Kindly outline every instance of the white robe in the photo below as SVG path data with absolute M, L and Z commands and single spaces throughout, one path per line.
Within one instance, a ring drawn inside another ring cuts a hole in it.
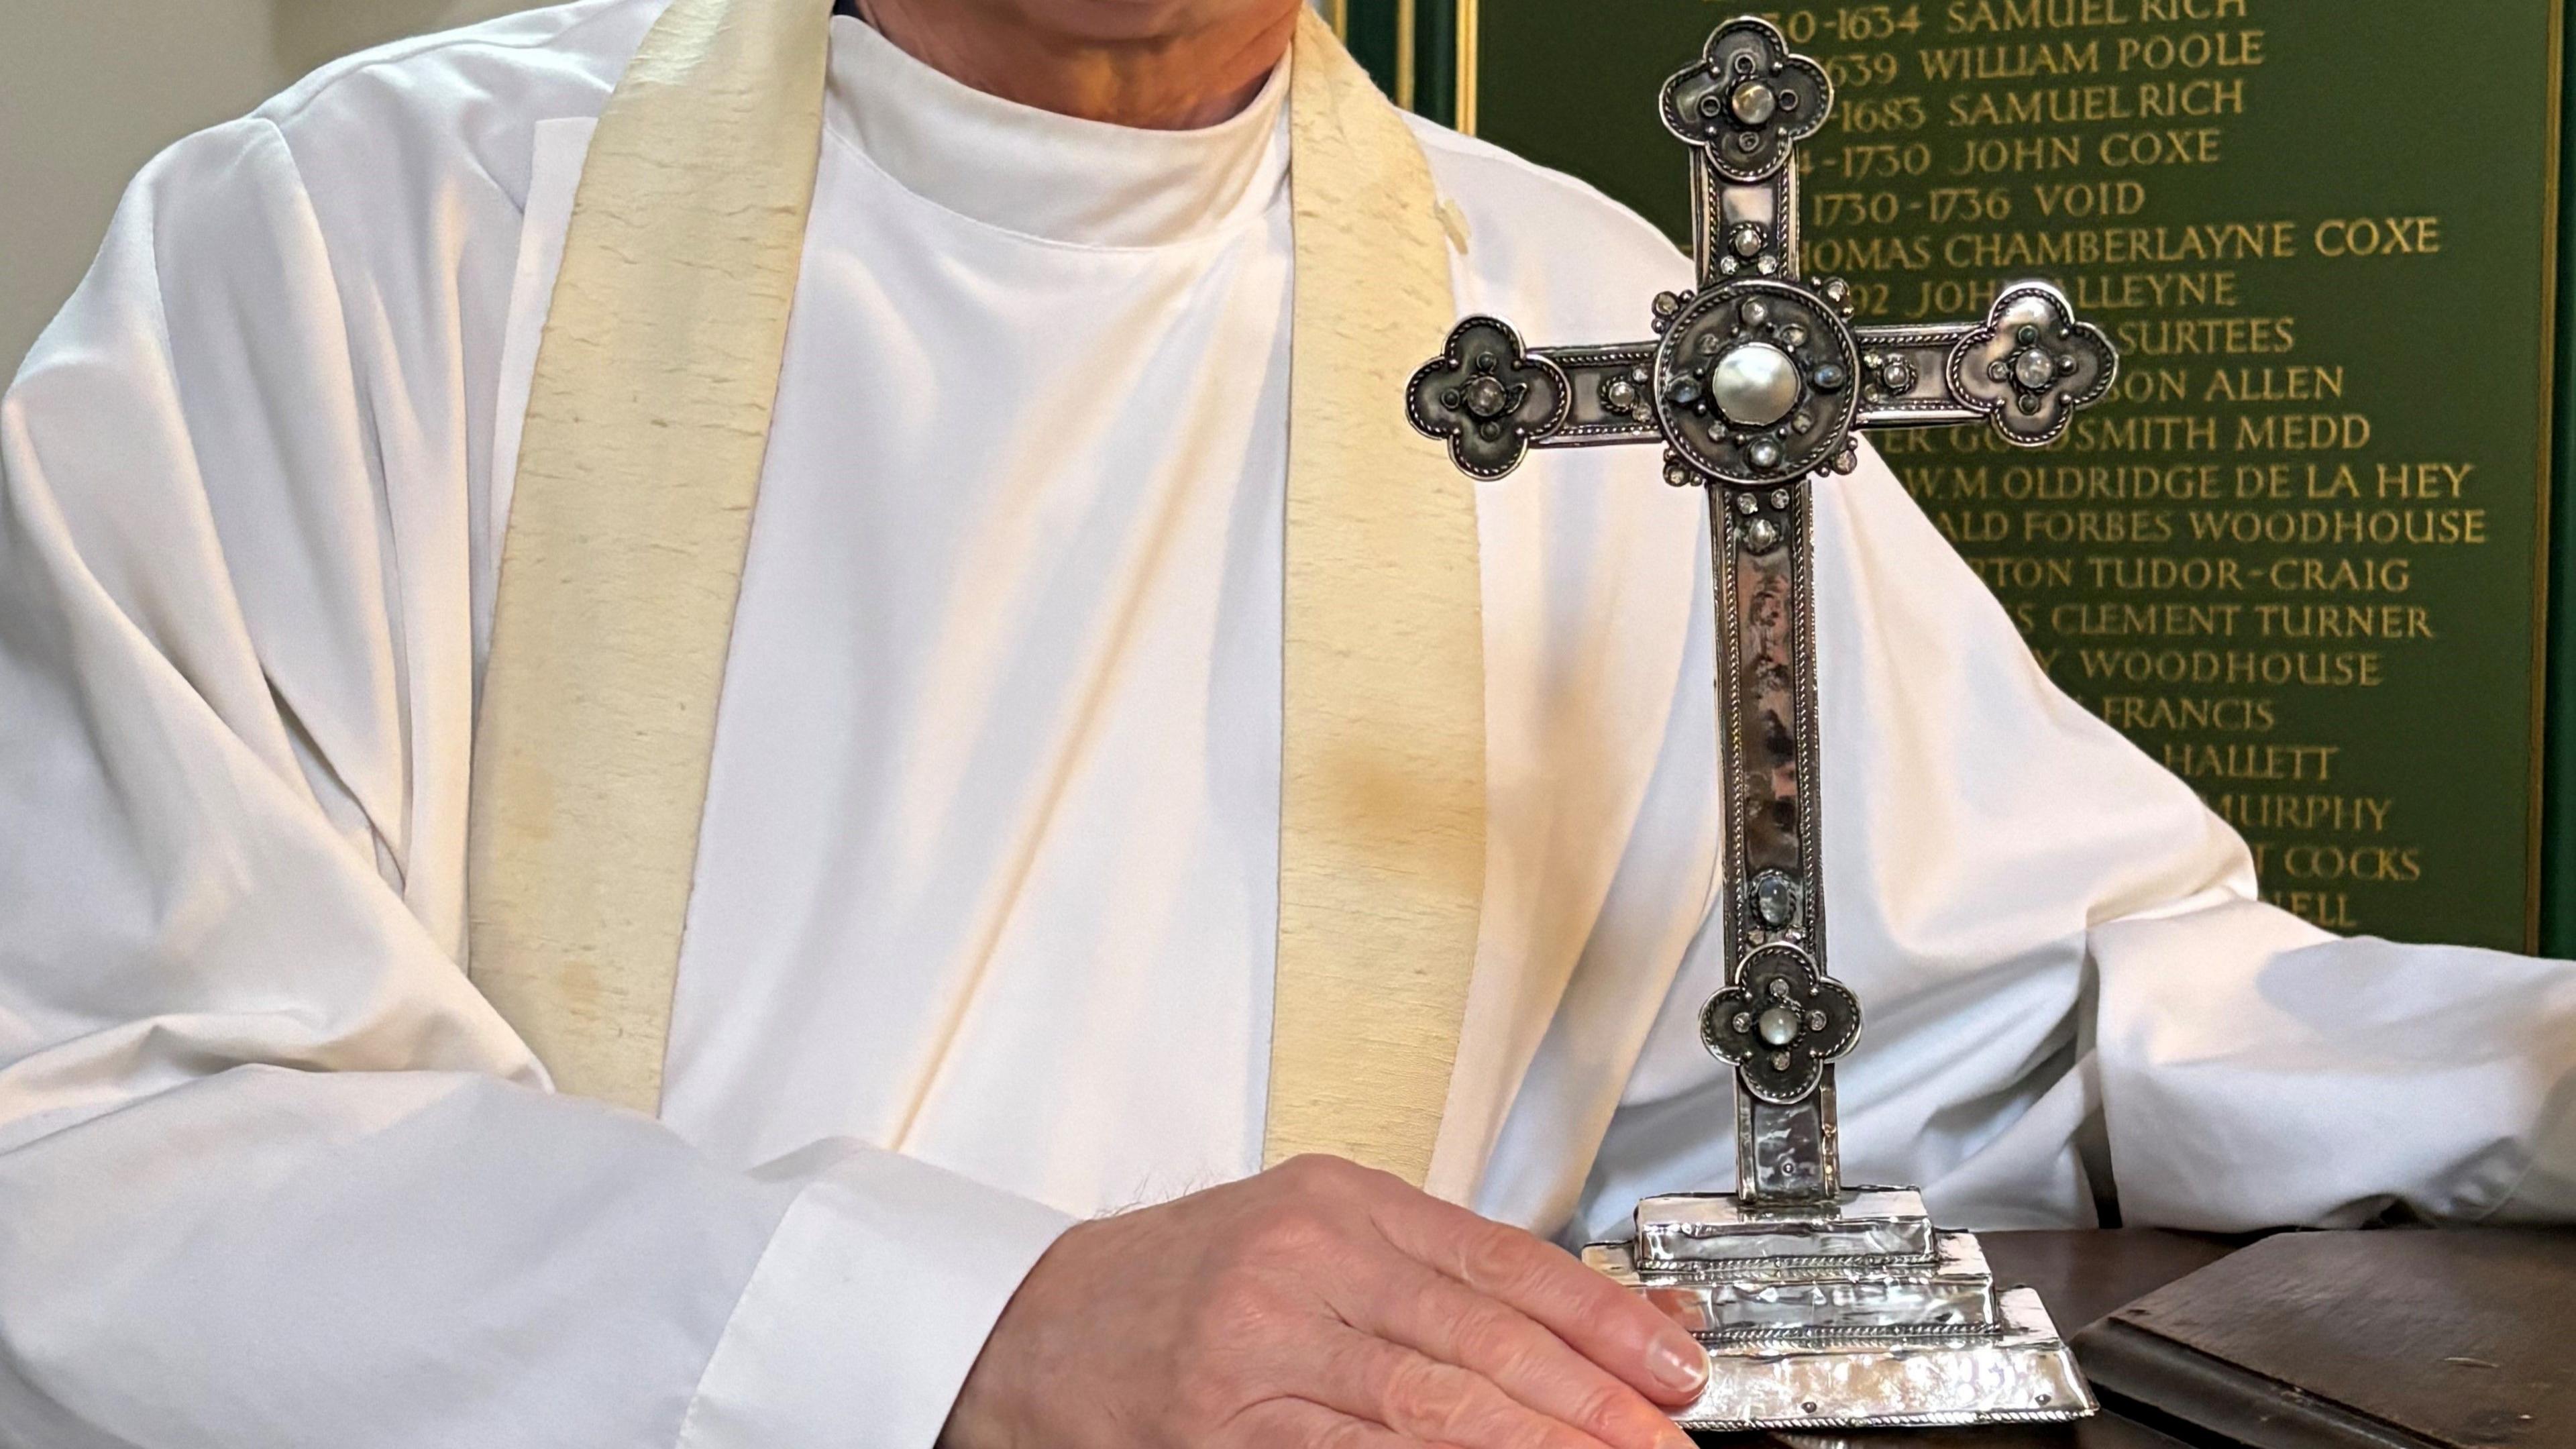
M 722 711 L 660 1123 L 560 1096 L 461 971 L 467 753 L 520 409 L 588 124 L 658 5 L 588 0 L 344 62 L 244 120 L 181 143 L 137 180 L 91 276 L 0 406 L 0 1442 L 65 1446 L 928 1444 L 1002 1301 L 1065 1221 L 1242 1174 L 1258 1159 L 1275 895 L 1280 543 L 1290 265 L 1277 91 L 1210 132 L 1141 134 L 1029 112 L 961 89 L 837 21 L 826 153 Z M 2395 1203 L 2446 1218 L 2576 1213 L 2576 971 L 2490 952 L 2337 940 L 2256 903 L 2245 850 L 2186 788 L 2050 687 L 1995 603 L 1874 458 L 1818 505 L 1825 843 L 1836 972 L 1862 995 L 1869 1024 L 1841 1076 L 1847 1176 L 1920 1183 L 1960 1226 L 2079 1224 L 2114 1186 L 2128 1221 L 2223 1227 L 2359 1220 Z M 1640 1193 L 1728 1185 L 1731 1081 L 1697 1046 L 1691 1015 L 1716 985 L 1714 734 L 1703 500 L 1663 486 L 1650 448 L 1546 453 L 1481 493 L 1494 881 L 1482 1001 L 1572 972 L 1494 1144 L 1473 1205 L 1549 1233 L 1608 1229 Z M 1688 267 L 1650 227 L 1578 184 L 1426 125 L 1417 127 L 1458 227 L 1457 303 L 1564 341 L 1627 338 Z

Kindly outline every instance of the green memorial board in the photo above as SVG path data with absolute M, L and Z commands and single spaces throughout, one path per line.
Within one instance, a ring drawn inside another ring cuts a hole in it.
M 1850 279 L 1871 322 L 1977 315 L 2004 282 L 2053 280 L 2124 349 L 2123 389 L 2051 451 L 2019 455 L 1972 427 L 1877 439 L 1916 500 L 1999 596 L 2056 682 L 2186 779 L 2253 844 L 2267 899 L 2335 930 L 2529 949 L 2538 924 L 2561 20 L 2555 0 L 2460 0 L 2440 6 L 2286 0 L 1943 0 L 1771 10 L 1696 0 L 1487 0 L 1403 8 L 1449 73 L 1416 81 L 1476 133 L 1541 163 L 1576 173 L 1684 237 L 1685 155 L 1656 119 L 1656 90 L 1722 20 L 1752 8 L 1832 70 L 1840 95 L 1829 128 L 1802 149 L 1810 272 Z

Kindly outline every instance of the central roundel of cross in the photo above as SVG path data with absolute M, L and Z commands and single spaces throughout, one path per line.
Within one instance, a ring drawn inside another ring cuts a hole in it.
M 1857 1040 L 1861 1020 L 1858 1000 L 1848 988 L 1822 975 L 1804 949 L 1777 941 L 1754 950 L 1744 960 L 1734 984 L 1712 996 L 1703 1009 L 1700 1030 L 1708 1051 L 1739 1069 L 1746 1090 L 1761 1101 L 1782 1105 L 1802 1101 L 1816 1089 L 1826 1065 L 1848 1052 Z
M 1667 481 L 1693 484 L 1709 477 L 1744 489 L 1776 487 L 1828 467 L 1847 472 L 1857 460 L 1852 437 L 1860 402 L 1857 346 L 1848 323 L 1849 287 L 1835 279 L 1811 287 L 1797 280 L 1744 278 L 1692 295 L 1666 293 L 1655 300 L 1655 326 L 1662 334 L 1651 379 L 1658 425 L 1671 451 Z

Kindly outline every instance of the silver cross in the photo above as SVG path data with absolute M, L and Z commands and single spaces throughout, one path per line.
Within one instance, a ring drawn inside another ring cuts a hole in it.
M 1812 483 L 1856 467 L 1859 429 L 1988 421 L 2011 443 L 2037 447 L 2059 438 L 2077 411 L 2110 393 L 2118 363 L 2111 343 L 2044 282 L 2004 287 L 1983 320 L 1912 326 L 1856 325 L 1846 282 L 1805 279 L 1800 266 L 1796 146 L 1827 120 L 1833 92 L 1825 72 L 1761 19 L 1740 18 L 1715 30 L 1699 62 L 1669 80 L 1659 96 L 1664 125 L 1691 148 L 1697 289 L 1654 298 L 1651 342 L 1530 349 L 1506 322 L 1471 316 L 1411 381 L 1406 405 L 1416 429 L 1447 442 L 1457 467 L 1483 480 L 1507 475 L 1532 448 L 1659 442 L 1667 483 L 1708 489 L 1718 617 L 1721 772 L 1727 787 L 1726 944 L 1730 983 L 1702 1011 L 1702 1041 L 1737 1070 L 1739 1192 L 1750 1202 L 1830 1201 L 1840 1192 L 1832 1063 L 1858 1039 L 1859 1002 L 1827 972 L 1820 849 L 1811 523 Z

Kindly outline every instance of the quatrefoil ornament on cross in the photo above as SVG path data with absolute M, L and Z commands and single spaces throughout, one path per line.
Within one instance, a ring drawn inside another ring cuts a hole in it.
M 2116 352 L 2097 326 L 2075 320 L 2065 298 L 2054 289 L 2028 283 L 2004 291 L 1992 307 L 1988 321 L 1959 340 L 1949 356 L 1950 391 L 1984 410 L 1991 423 L 2013 440 L 2030 446 L 2054 441 L 2070 425 L 2074 412 L 2105 397 L 2116 377 Z
M 1826 73 L 1814 61 L 1792 54 L 1778 31 L 1765 22 L 1747 18 L 1728 23 L 1712 34 L 1700 62 L 1669 79 L 1659 100 L 1665 126 L 1678 138 L 1702 149 L 1712 167 L 1729 180 L 1754 183 L 1781 166 L 1796 143 L 1814 134 L 1827 118 L 1831 89 Z
M 1408 391 L 1408 413 L 1417 431 L 1447 440 L 1454 465 L 1474 477 L 1500 478 L 1515 469 L 1534 438 L 1552 432 L 1564 422 L 1572 392 L 1564 372 L 1548 359 L 1531 357 L 1513 328 L 1493 319 L 1471 319 L 1454 330 L 1442 355 L 1416 372 Z
M 1795 1103 L 1815 1091 L 1826 1066 L 1849 1051 L 1858 1039 L 1861 1017 L 1858 999 L 1846 987 L 1822 975 L 1806 952 L 1792 945 L 1774 944 L 1758 948 L 1742 965 L 1735 984 L 1713 995 L 1702 1010 L 1702 1041 L 1713 1054 L 1737 1068 L 1748 1091 L 1761 1100 L 1776 1104 Z

